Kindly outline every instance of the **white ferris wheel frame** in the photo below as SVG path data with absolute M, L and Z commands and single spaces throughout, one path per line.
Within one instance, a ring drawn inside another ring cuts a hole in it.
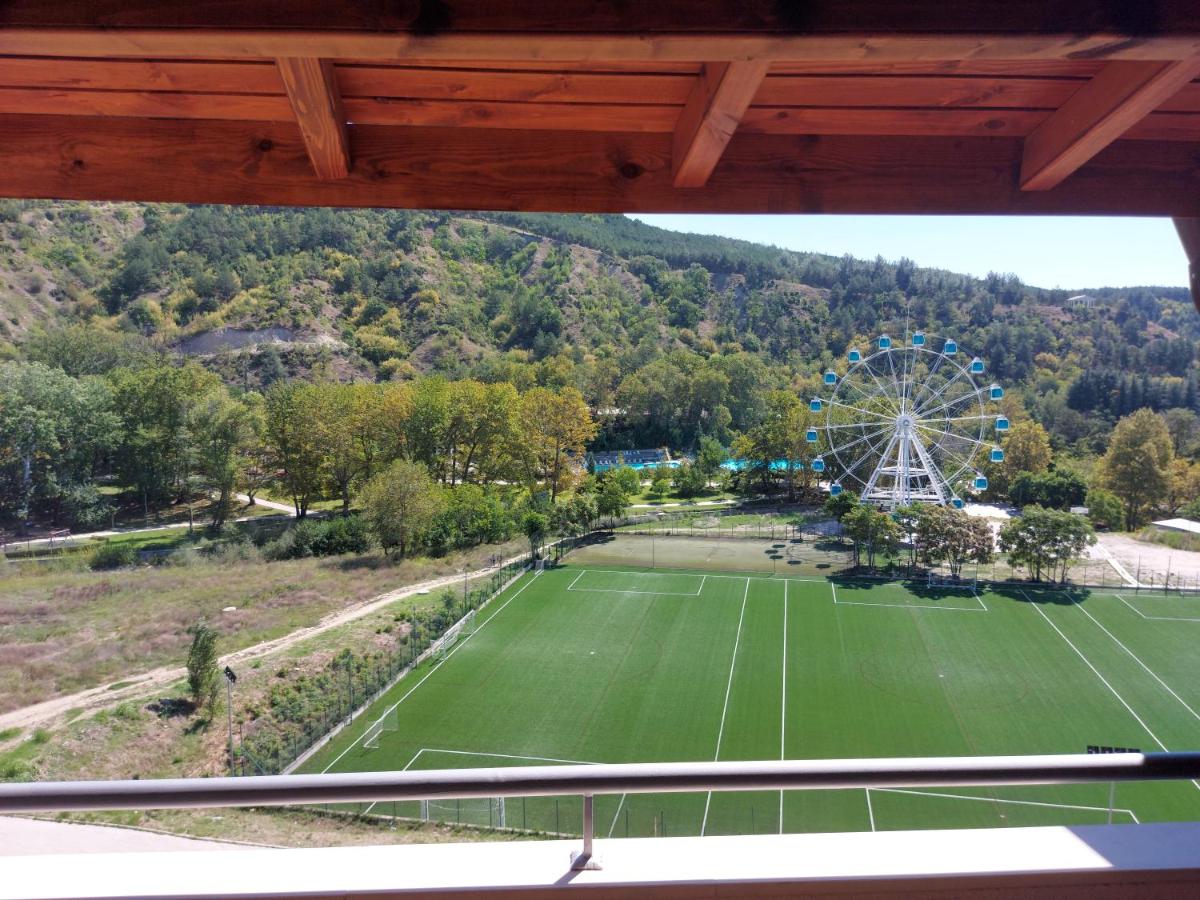
M 977 383 L 970 370 L 976 359 L 964 353 L 965 365 L 954 358 L 963 352 L 956 346 L 954 355 L 930 347 L 928 335 L 920 345 L 908 334 L 902 344 L 893 341 L 856 361 L 837 381 L 828 397 L 818 397 L 826 411 L 824 442 L 828 453 L 836 463 L 836 485 L 851 479 L 859 485 L 862 500 L 892 508 L 915 502 L 960 503 L 956 487 L 967 473 L 978 476 L 975 458 L 997 446 L 987 438 L 988 426 L 1000 417 L 986 409 L 992 399 L 992 386 Z M 929 356 L 929 379 L 945 366 L 953 369 L 939 387 L 913 382 L 920 354 Z M 882 398 L 892 408 L 886 413 L 864 408 L 864 404 Z M 942 399 L 950 386 L 961 381 L 969 388 L 950 399 Z M 850 422 L 837 421 L 846 410 L 860 417 Z M 864 463 L 877 459 L 869 475 L 865 474 Z M 849 388 L 857 389 L 862 397 L 848 398 Z M 867 391 L 860 384 L 871 384 Z M 886 366 L 877 365 L 886 358 Z

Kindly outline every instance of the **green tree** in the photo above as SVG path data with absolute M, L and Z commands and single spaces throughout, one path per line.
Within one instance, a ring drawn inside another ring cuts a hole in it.
M 908 541 L 909 557 L 909 565 L 910 569 L 915 565 L 918 545 L 917 531 L 924 515 L 929 508 L 926 504 L 912 503 L 907 505 L 896 508 L 892 514 Z
M 847 514 L 859 505 L 859 497 L 854 491 L 845 490 L 836 495 L 830 495 L 826 500 L 823 507 L 825 513 L 841 523 Z
M 685 499 L 689 499 L 704 493 L 708 486 L 708 479 L 704 472 L 695 464 L 683 463 L 673 471 L 672 483 L 678 496 Z
M 549 521 L 546 514 L 536 509 L 527 509 L 521 519 L 521 527 L 530 544 L 530 557 L 532 561 L 538 558 L 540 549 L 549 527 Z
M 1000 531 L 1000 545 L 1013 565 L 1027 567 L 1034 581 L 1042 581 L 1045 575 L 1051 580 L 1059 579 L 1065 582 L 1070 565 L 1089 546 L 1096 540 L 1091 523 L 1085 518 L 1069 512 L 1043 508 L 1037 505 L 1024 508 L 1020 516 L 1012 519 Z
M 889 554 L 894 552 L 901 537 L 901 529 L 891 515 L 868 504 L 858 504 L 844 515 L 841 521 L 844 534 L 852 541 L 855 565 L 860 564 L 864 549 L 866 553 L 866 563 L 869 569 L 874 569 L 877 555 L 881 553 Z
M 1041 424 L 1031 421 L 1014 422 L 1003 441 L 1004 459 L 993 472 L 991 489 L 1001 494 L 1007 493 L 1016 478 L 1022 473 L 1038 474 L 1046 471 L 1050 466 L 1052 454 L 1048 433 Z
M 601 481 L 596 497 L 597 510 L 600 515 L 608 517 L 611 523 L 617 518 L 623 516 L 630 502 L 627 479 L 615 477 L 615 473 L 622 471 L 634 471 L 623 467 L 610 472 L 608 477 Z
M 1172 441 L 1165 421 L 1160 415 L 1148 409 L 1141 409 L 1118 421 L 1111 438 L 1108 451 L 1101 460 L 1100 469 L 1103 486 L 1120 498 L 1125 507 L 1125 521 L 1128 528 L 1136 528 L 1144 522 L 1148 511 L 1167 496 L 1169 485 L 1169 468 L 1173 455 Z
M 1089 490 L 1086 496 L 1086 504 L 1088 508 L 1088 516 L 1095 526 L 1115 530 L 1122 530 L 1124 523 L 1124 507 L 1120 499 L 1110 491 L 1097 487 Z
M 319 416 L 319 395 L 314 386 L 280 383 L 271 388 L 266 397 L 266 411 L 265 434 L 281 473 L 282 480 L 292 499 L 298 518 L 305 518 L 310 504 L 319 494 L 325 475 L 326 453 L 320 439 L 312 424 Z
M 955 578 L 959 578 L 966 563 L 986 564 L 993 559 L 996 539 L 988 522 L 981 518 L 971 516 L 961 510 L 940 506 L 928 506 L 922 511 L 917 524 L 917 543 L 923 560 L 930 564 L 946 563 Z
M 192 639 L 186 662 L 188 689 L 197 712 L 206 711 L 210 719 L 215 710 L 219 697 L 219 687 L 220 673 L 218 668 L 217 633 L 202 620 L 191 629 Z
M 651 478 L 649 492 L 650 496 L 656 500 L 661 500 L 668 492 L 672 483 L 672 470 L 665 466 L 659 466 L 654 468 Z
M 219 529 L 227 519 L 232 509 L 243 453 L 253 438 L 253 426 L 249 411 L 245 405 L 231 398 L 221 386 L 200 397 L 189 412 L 188 426 L 197 472 L 206 490 L 217 494 L 211 505 L 212 525 Z
M 713 437 L 706 435 L 700 438 L 698 451 L 696 455 L 695 464 L 703 475 L 710 479 L 720 471 L 722 464 L 727 460 L 728 455 L 723 445 Z
M 358 498 L 363 514 L 380 545 L 391 557 L 400 558 L 417 546 L 445 505 L 444 494 L 423 465 L 409 460 L 397 460 L 369 480 L 363 487 Z
M 569 387 L 556 391 L 546 388 L 533 388 L 520 397 L 517 428 L 518 453 L 523 459 L 530 486 L 541 483 L 549 489 L 551 502 L 569 484 L 573 461 L 582 458 L 586 445 L 596 434 L 597 427 L 578 389 Z

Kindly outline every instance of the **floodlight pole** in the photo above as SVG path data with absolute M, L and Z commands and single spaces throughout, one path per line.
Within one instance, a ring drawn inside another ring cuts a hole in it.
M 234 751 L 232 725 L 232 689 L 233 681 L 226 675 L 227 693 L 227 711 L 228 733 L 228 755 L 230 770 L 231 774 L 235 774 L 234 763 Z

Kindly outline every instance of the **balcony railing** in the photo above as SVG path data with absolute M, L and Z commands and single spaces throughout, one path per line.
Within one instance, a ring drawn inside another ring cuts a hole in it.
M 1200 752 L 1025 756 L 576 765 L 197 779 L 14 783 L 0 785 L 0 813 L 142 809 L 267 806 L 461 798 L 583 795 L 582 848 L 571 856 L 573 869 L 595 868 L 593 797 L 608 794 L 714 791 L 801 790 L 1070 784 L 1200 779 Z

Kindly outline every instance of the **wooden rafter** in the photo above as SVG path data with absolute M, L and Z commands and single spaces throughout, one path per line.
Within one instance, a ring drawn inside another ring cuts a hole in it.
M 351 125 L 355 164 L 349 178 L 317 180 L 295 123 L 227 122 L 99 117 L 0 115 L 0 196 L 282 205 L 307 205 L 582 212 L 636 212 L 1058 214 L 1200 216 L 1200 172 L 1193 143 L 1122 140 L 1107 148 L 1054 192 L 1019 191 L 1020 142 L 993 138 L 821 137 L 737 133 L 704 189 L 678 189 L 672 184 L 670 134 L 621 134 L 618 141 L 603 133 Z
M 1194 304 L 1200 312 L 1200 217 L 1175 217 L 1174 223 L 1184 249 L 1189 261 L 1189 284 Z
M 333 64 L 328 60 L 309 57 L 284 57 L 276 59 L 277 65 L 316 175 L 323 180 L 344 178 L 350 173 L 351 165 L 345 114 L 337 84 Z
M 1046 190 L 1056 186 L 1105 147 L 1119 138 L 1200 74 L 1200 55 L 1190 59 L 1172 62 L 1120 61 L 1110 63 L 1069 99 L 1048 119 L 1026 138 L 1021 171 L 1022 190 Z
M 739 62 L 735 63 L 705 63 L 680 116 L 673 135 L 673 180 L 676 187 L 701 188 L 707 181 L 764 78 L 769 66 L 764 62 Z

